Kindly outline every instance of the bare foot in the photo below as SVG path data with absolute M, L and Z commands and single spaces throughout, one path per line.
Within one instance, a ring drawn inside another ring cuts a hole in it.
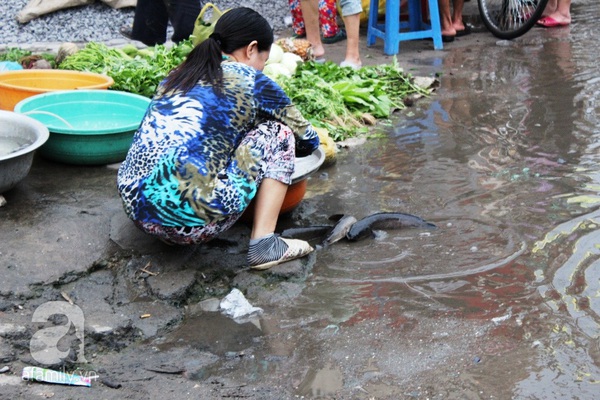
M 323 46 L 321 45 L 317 46 L 313 46 L 312 48 L 313 56 L 318 59 L 321 58 L 323 58 L 325 54 L 325 50 Z
M 460 31 L 465 30 L 465 26 L 463 21 L 462 19 L 454 22 L 453 22 L 452 26 L 456 34 L 456 31 Z M 444 31 L 441 32 L 444 33 Z
M 442 28 L 441 33 L 444 36 L 455 36 L 457 30 L 452 26 L 448 28 Z
M 569 13 L 569 15 L 565 15 L 558 12 L 554 12 L 544 17 L 552 18 L 555 21 L 560 24 L 567 25 L 571 23 L 571 17 Z

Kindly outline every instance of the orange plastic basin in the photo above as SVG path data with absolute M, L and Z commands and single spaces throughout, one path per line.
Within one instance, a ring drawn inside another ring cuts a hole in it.
M 0 72 L 0 109 L 9 111 L 13 111 L 16 104 L 22 100 L 31 96 L 53 91 L 83 89 L 106 89 L 114 83 L 113 79 L 105 75 L 93 73 L 65 70 L 18 70 L 16 71 L 10 71 Z
M 293 183 L 289 186 L 280 211 L 280 215 L 290 212 L 296 208 L 300 203 L 304 197 L 307 187 L 307 179 L 304 179 L 297 182 Z M 252 222 L 253 218 L 254 210 L 254 203 L 256 202 L 252 201 L 242 216 L 240 220 L 247 222 Z

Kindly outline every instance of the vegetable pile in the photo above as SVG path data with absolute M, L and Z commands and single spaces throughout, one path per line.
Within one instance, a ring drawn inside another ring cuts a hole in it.
M 375 123 L 377 119 L 388 119 L 395 110 L 404 108 L 404 99 L 414 94 L 429 95 L 429 90 L 415 85 L 411 76 L 404 73 L 395 59 L 392 64 L 365 67 L 355 70 L 347 67 L 343 68 L 331 62 L 326 62 L 322 64 L 311 61 L 300 64 L 292 77 L 278 76 L 274 78 L 313 125 L 326 128 L 334 140 L 339 141 L 365 131 L 367 126 Z
M 395 58 L 391 64 L 364 67 L 356 70 L 329 62 L 320 64 L 310 60 L 310 54 L 304 48 L 304 54 L 294 53 L 294 48 L 286 42 L 278 42 L 282 46 L 275 44 L 264 72 L 278 82 L 307 119 L 316 127 L 325 128 L 336 142 L 365 131 L 379 119 L 388 119 L 395 110 L 404 108 L 404 99 L 416 95 L 428 95 L 430 90 L 414 84 L 412 76 L 402 71 Z M 81 49 L 71 44 L 64 47 L 54 59 L 43 54 L 44 59 L 48 60 L 56 68 L 105 74 L 113 78 L 114 82 L 110 89 L 130 92 L 149 97 L 153 96 L 159 83 L 170 71 L 181 63 L 193 48 L 191 41 L 187 40 L 171 46 L 158 45 L 141 50 L 132 45 L 119 48 L 110 48 L 101 43 L 91 42 Z M 10 49 L 0 56 L 0 61 L 18 61 L 26 68 L 31 68 L 38 56 L 18 49 Z
M 269 57 L 264 68 L 263 72 L 273 79 L 281 75 L 289 77 L 295 74 L 298 64 L 304 61 L 299 55 L 292 52 L 287 52 L 279 45 L 275 43 L 271 46 Z
M 131 44 L 121 48 L 110 48 L 100 43 L 90 42 L 82 49 L 67 57 L 59 64 L 58 68 L 63 69 L 100 73 L 110 76 L 115 81 L 110 89 L 130 92 L 148 97 L 153 97 L 159 83 L 167 75 L 169 71 L 177 66 L 182 62 L 192 49 L 192 44 L 188 41 L 169 47 L 158 45 L 140 50 Z

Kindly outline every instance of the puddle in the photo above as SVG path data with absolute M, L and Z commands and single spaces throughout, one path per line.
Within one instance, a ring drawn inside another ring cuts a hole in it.
M 217 312 L 207 312 L 190 316 L 172 333 L 161 339 L 162 343 L 158 346 L 162 351 L 172 347 L 184 344 L 198 350 L 207 351 L 220 356 L 230 355 L 247 349 L 256 343 L 255 339 L 259 338 L 263 335 L 259 318 L 252 318 L 245 322 L 241 323 L 237 323 L 232 319 Z
M 305 378 L 298 388 L 297 392 L 301 396 L 307 396 L 310 398 L 320 398 L 330 396 L 334 394 L 343 387 L 343 377 L 341 371 L 338 369 L 327 366 L 321 369 L 310 369 Z

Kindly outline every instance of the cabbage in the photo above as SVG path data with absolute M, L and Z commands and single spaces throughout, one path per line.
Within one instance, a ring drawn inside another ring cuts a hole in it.
M 283 75 L 291 78 L 292 74 L 283 64 L 279 63 L 273 63 L 265 66 L 264 70 L 263 68 L 263 73 L 268 76 L 272 79 L 274 79 L 278 76 Z
M 281 64 L 282 64 L 289 70 L 291 75 L 295 73 L 298 63 L 303 61 L 302 58 L 294 53 L 288 52 L 287 52 L 282 55 Z
M 274 44 L 272 44 L 270 51 L 268 60 L 267 60 L 266 64 L 269 64 L 280 63 L 284 52 L 280 45 Z

